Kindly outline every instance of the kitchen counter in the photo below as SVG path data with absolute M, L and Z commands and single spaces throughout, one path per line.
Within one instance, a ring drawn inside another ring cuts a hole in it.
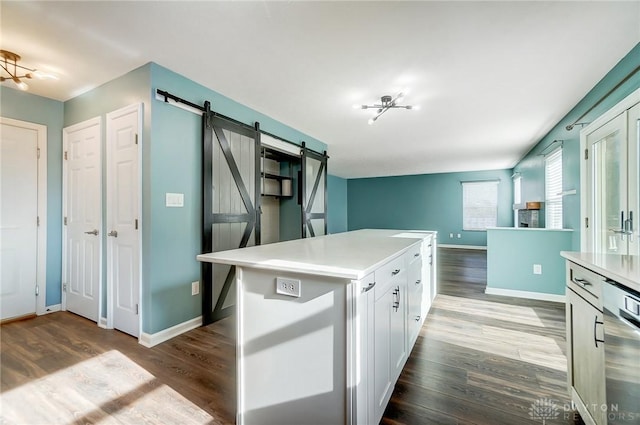
M 237 425 L 287 424 L 306 425 L 328 424 L 365 425 L 379 423 L 404 365 L 413 347 L 437 291 L 436 273 L 437 235 L 430 231 L 360 230 L 349 232 L 204 254 L 197 257 L 201 261 L 234 266 L 229 277 L 235 285 L 237 352 Z
M 437 233 L 428 231 L 408 231 L 373 229 L 360 230 L 312 238 L 302 239 L 198 255 L 196 259 L 200 261 L 254 268 L 300 273 L 359 280 L 389 260 L 401 254 L 426 236 Z
M 589 253 L 585 252 L 576 252 L 562 251 L 561 256 L 568 260 L 599 274 L 609 278 L 634 290 L 640 292 L 640 256 Z

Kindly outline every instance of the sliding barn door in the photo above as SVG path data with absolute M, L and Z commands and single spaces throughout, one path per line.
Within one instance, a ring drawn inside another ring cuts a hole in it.
M 260 244 L 260 217 L 259 213 L 260 191 L 259 163 L 260 159 L 259 133 L 257 129 L 223 119 L 208 111 L 203 116 L 203 252 L 215 252 Z M 235 301 L 235 266 L 203 263 L 203 323 L 207 324 L 227 316 L 233 312 Z
M 301 151 L 302 175 L 301 183 L 302 211 L 302 234 L 303 238 L 324 235 L 327 233 L 326 209 L 327 210 L 326 198 L 327 178 L 327 157 L 326 153 L 321 155 L 306 148 L 303 142 Z

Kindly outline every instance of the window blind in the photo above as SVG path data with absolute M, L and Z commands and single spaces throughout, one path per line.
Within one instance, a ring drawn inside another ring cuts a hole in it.
M 563 209 L 562 188 L 563 184 L 562 173 L 562 149 L 558 149 L 546 156 L 545 161 L 545 208 L 546 212 L 545 219 L 547 228 L 561 229 L 563 226 Z
M 480 182 L 462 182 L 463 192 L 463 230 L 486 230 L 487 227 L 496 227 L 497 221 L 498 181 L 482 181 Z

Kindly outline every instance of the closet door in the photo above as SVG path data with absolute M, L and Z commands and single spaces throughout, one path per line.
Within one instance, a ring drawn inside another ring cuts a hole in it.
M 303 238 L 325 235 L 327 231 L 326 211 L 327 211 L 326 195 L 327 181 L 327 157 L 326 153 L 321 155 L 308 149 L 303 142 L 301 151 L 302 163 L 302 178 L 301 187 L 302 191 L 301 195 L 302 201 L 302 234 Z
M 203 252 L 214 252 L 260 244 L 260 176 L 259 169 L 260 157 L 259 130 L 217 117 L 211 112 L 205 112 L 203 126 Z M 232 313 L 235 302 L 235 266 L 203 263 L 203 322 L 206 324 L 227 316 Z

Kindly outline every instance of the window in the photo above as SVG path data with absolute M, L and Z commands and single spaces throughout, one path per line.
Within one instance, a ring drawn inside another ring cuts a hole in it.
M 463 230 L 486 230 L 487 227 L 493 227 L 497 225 L 498 181 L 482 181 L 480 182 L 462 182 L 463 192 Z
M 518 174 L 514 174 L 513 179 L 513 189 L 514 203 L 513 207 L 514 217 L 514 226 L 517 227 L 518 225 L 518 211 L 522 202 L 522 194 L 521 196 L 522 190 L 521 191 L 522 183 L 522 176 Z
M 545 157 L 545 206 L 546 214 L 545 219 L 547 228 L 561 229 L 563 226 L 563 212 L 562 189 L 563 185 L 562 174 L 562 149 L 557 149 Z

